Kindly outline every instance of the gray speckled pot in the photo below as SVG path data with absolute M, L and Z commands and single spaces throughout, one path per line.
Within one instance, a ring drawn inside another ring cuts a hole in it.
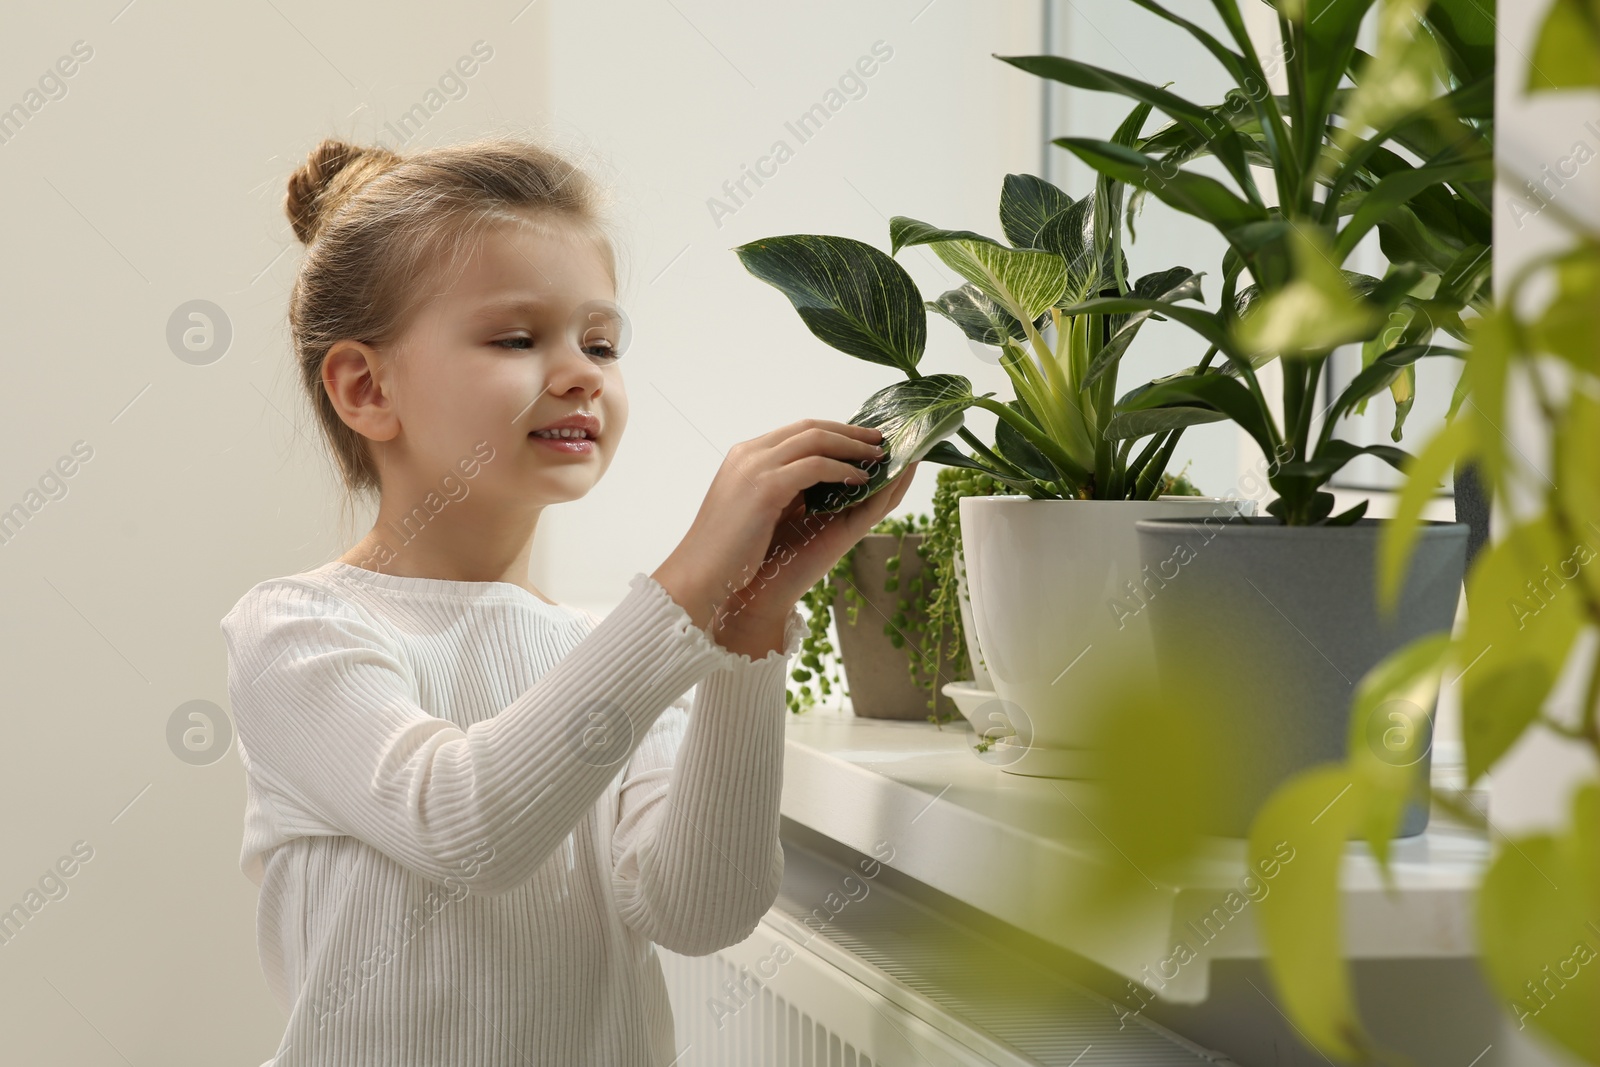
M 1135 523 L 1148 580 L 1142 612 L 1148 613 L 1163 684 L 1174 693 L 1210 692 L 1224 695 L 1220 735 L 1237 764 L 1219 772 L 1236 785 L 1218 834 L 1246 837 L 1253 812 L 1287 776 L 1314 763 L 1344 759 L 1351 699 L 1363 675 L 1388 654 L 1421 635 L 1452 629 L 1464 573 L 1468 525 L 1425 521 L 1394 616 L 1381 615 L 1376 602 L 1376 553 L 1385 520 L 1364 519 L 1349 527 L 1289 527 L 1264 517 L 1211 523 L 1172 519 L 1142 520 Z M 1398 836 L 1419 835 L 1427 826 L 1428 808 L 1412 803 L 1407 809 Z M 1426 778 L 1430 761 L 1425 753 L 1420 771 Z M 1432 706 L 1420 727 L 1431 729 Z

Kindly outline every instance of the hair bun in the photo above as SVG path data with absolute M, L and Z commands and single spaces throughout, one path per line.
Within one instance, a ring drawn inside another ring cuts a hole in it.
M 338 205 L 368 179 L 398 163 L 402 157 L 381 146 L 356 146 L 328 137 L 309 153 L 306 160 L 290 177 L 285 202 L 285 210 L 294 231 L 303 244 L 309 245 Z

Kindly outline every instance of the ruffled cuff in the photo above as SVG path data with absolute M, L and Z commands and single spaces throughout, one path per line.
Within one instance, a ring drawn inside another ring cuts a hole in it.
M 782 666 L 786 667 L 789 660 L 797 651 L 808 628 L 803 617 L 795 607 L 790 610 L 785 623 L 782 648 L 773 649 L 759 659 L 754 659 L 747 653 L 735 653 L 718 644 L 707 631 L 696 626 L 687 611 L 649 574 L 639 571 L 629 581 L 630 588 L 646 588 L 653 593 L 652 599 L 663 602 L 677 613 L 679 629 L 689 636 L 696 652 L 714 657 L 711 670 Z

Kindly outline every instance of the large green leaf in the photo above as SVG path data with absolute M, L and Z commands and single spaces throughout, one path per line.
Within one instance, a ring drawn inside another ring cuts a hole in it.
M 1369 455 L 1382 459 L 1397 469 L 1402 469 L 1412 460 L 1408 453 L 1392 446 L 1377 444 L 1358 446 L 1334 438 L 1326 442 L 1313 459 L 1304 461 L 1294 460 L 1280 464 L 1274 481 L 1302 480 L 1311 484 L 1309 488 L 1320 487 L 1335 473 L 1358 456 Z
M 1462 731 L 1469 780 L 1476 780 L 1509 749 L 1537 716 L 1586 620 L 1581 590 L 1566 587 L 1595 552 L 1584 545 L 1573 545 L 1560 536 L 1548 514 L 1514 526 L 1505 537 L 1481 550 L 1466 584 L 1470 610 L 1461 643 L 1466 665 L 1461 680 Z
M 867 482 L 856 486 L 840 482 L 815 483 L 804 491 L 807 514 L 838 511 L 866 499 L 930 451 L 935 444 L 957 432 L 964 423 L 964 411 L 976 402 L 969 380 L 958 375 L 938 374 L 897 382 L 871 395 L 847 421 L 851 424 L 876 428 L 885 434 L 881 444 L 887 455 L 867 468 L 871 474 Z
M 1580 247 L 1556 261 L 1552 272 L 1556 286 L 1555 295 L 1535 325 L 1533 332 L 1539 347 L 1568 361 L 1577 370 L 1588 375 L 1600 374 L 1600 258 L 1594 245 Z
M 1259 901 L 1258 927 L 1267 949 L 1266 964 L 1285 1012 L 1307 1041 L 1322 1053 L 1348 1061 L 1359 1060 L 1372 1048 L 1360 1022 L 1343 959 L 1340 874 L 1347 839 L 1362 822 L 1366 807 L 1367 784 L 1344 766 L 1323 764 L 1301 772 L 1279 787 L 1257 813 L 1249 833 L 1248 858 L 1252 871 L 1276 872 L 1272 891 Z
M 1420 531 L 1419 523 L 1423 511 L 1439 492 L 1441 481 L 1451 469 L 1469 457 L 1472 444 L 1469 425 L 1463 418 L 1448 420 L 1442 429 L 1432 437 L 1405 469 L 1406 479 L 1397 502 L 1394 517 L 1384 530 L 1380 543 L 1378 566 L 1378 603 L 1385 612 L 1391 611 L 1396 604 L 1409 559 Z
M 928 302 L 925 307 L 942 315 L 956 324 L 971 341 L 990 346 L 1000 346 L 1006 337 L 1019 341 L 1026 339 L 1026 331 L 1018 320 L 970 282 L 941 295 L 938 300 Z M 1035 323 L 1035 328 L 1041 328 L 1049 321 L 1047 315 L 1041 315 Z
M 1433 744 L 1432 713 L 1440 687 L 1441 673 L 1452 646 L 1448 630 L 1418 637 L 1380 661 L 1359 680 L 1353 700 L 1347 736 L 1347 766 L 1367 783 L 1368 805 L 1361 829 L 1387 881 L 1392 877 L 1388 866 L 1389 850 L 1408 800 L 1428 805 L 1429 782 L 1422 773 L 1422 760 Z
M 1439 82 L 1449 77 L 1434 36 L 1421 30 L 1416 19 L 1429 0 L 1390 0 L 1379 7 L 1376 32 L 1378 46 L 1372 55 L 1361 54 L 1361 62 L 1348 72 L 1356 85 L 1353 90 L 1339 92 L 1335 107 L 1342 124 L 1331 133 L 1335 144 L 1347 148 L 1368 130 L 1384 130 L 1437 99 Z
M 1132 0 L 1139 6 L 1184 29 L 1216 58 L 1238 87 L 1265 86 L 1270 82 L 1252 46 L 1246 41 L 1242 52 L 1231 49 L 1198 25 L 1174 13 L 1152 0 Z M 1285 126 L 1275 98 L 1267 92 L 1250 93 L 1247 89 L 1239 92 L 1250 103 L 1256 131 L 1261 137 L 1261 159 L 1251 158 L 1252 162 L 1277 170 L 1281 168 L 1293 169 L 1294 163 Z M 1210 109 L 1214 120 L 1219 118 L 1239 129 L 1242 121 L 1231 116 L 1245 114 L 1244 110 L 1229 104 Z M 1254 157 L 1254 140 L 1246 137 L 1246 157 Z M 1196 137 L 1192 143 L 1198 148 L 1203 142 Z
M 1424 14 L 1425 23 L 1441 43 L 1448 66 L 1458 81 L 1467 82 L 1482 79 L 1492 79 L 1495 66 L 1496 0 L 1433 0 Z
M 1443 273 L 1455 262 L 1465 247 L 1453 234 L 1425 224 L 1410 207 L 1403 205 L 1391 211 L 1376 227 L 1379 235 L 1380 250 L 1391 263 L 1416 263 L 1435 273 Z
M 1540 28 L 1528 67 L 1526 91 L 1531 94 L 1550 90 L 1600 87 L 1600 17 L 1592 0 L 1554 0 Z
M 1091 192 L 1047 221 L 1037 236 L 1038 246 L 1061 257 L 1066 266 L 1067 282 L 1055 304 L 1063 306 L 1082 300 L 1108 283 L 1114 269 L 1110 258 L 1114 251 L 1108 243 L 1102 247 L 1102 255 L 1096 256 L 1097 242 L 1095 230 L 1096 204 L 1095 194 Z
M 1073 198 L 1053 184 L 1031 174 L 1007 174 L 1004 179 L 999 211 L 1002 228 L 1010 242 L 1018 248 L 1045 248 L 1037 242 L 1039 232 L 1050 217 L 1073 205 Z
M 1067 285 L 1067 265 L 1060 256 L 1049 252 L 1008 248 L 990 239 L 968 231 L 943 230 L 910 218 L 896 216 L 891 221 L 891 235 L 896 249 L 916 244 L 926 244 L 949 266 L 1018 320 L 1035 321 L 1059 299 Z
M 1128 185 L 1144 189 L 1170 205 L 1209 223 L 1231 239 L 1233 231 L 1249 223 L 1270 220 L 1266 209 L 1242 199 L 1214 179 L 1162 163 L 1132 148 L 1091 138 L 1061 137 L 1052 142 L 1070 151 L 1099 173 L 1104 173 Z
M 948 230 L 905 216 L 893 216 L 890 221 L 891 255 L 897 255 L 902 248 L 910 245 L 929 244 L 940 241 L 966 240 L 994 244 L 999 248 L 999 243 L 992 238 L 969 230 Z
M 1320 227 L 1305 221 L 1294 226 L 1291 237 L 1296 275 L 1286 286 L 1260 299 L 1249 315 L 1241 320 L 1236 329 L 1240 347 L 1250 353 L 1273 352 L 1286 357 L 1323 354 L 1342 344 L 1367 339 L 1383 325 L 1383 314 L 1361 299 L 1330 256 Z
M 1483 179 L 1493 175 L 1492 161 L 1474 160 L 1466 162 L 1451 162 L 1426 165 L 1388 175 L 1363 197 L 1351 220 L 1339 233 L 1333 245 L 1333 257 L 1342 264 L 1361 238 L 1396 208 L 1414 199 L 1424 190 L 1441 183 L 1470 179 Z
M 1127 411 L 1116 414 L 1108 421 L 1103 437 L 1111 440 L 1134 439 L 1194 425 L 1221 421 L 1229 417 L 1222 412 L 1207 407 L 1185 406 L 1174 406 L 1152 409 Z
M 926 316 L 921 295 L 908 273 L 888 255 L 865 243 L 848 238 L 819 235 L 787 235 L 754 241 L 734 249 L 749 272 L 786 295 L 812 333 L 830 346 L 858 358 L 914 374 L 926 344 Z
M 1224 414 L 1251 435 L 1267 456 L 1276 455 L 1275 441 L 1269 412 L 1263 410 L 1256 397 L 1236 379 L 1220 373 L 1209 373 L 1188 377 L 1178 377 L 1152 384 L 1118 410 L 1130 411 L 1173 406 L 1205 406 Z
M 1302 160 L 1315 161 L 1319 155 L 1334 95 L 1350 64 L 1364 15 L 1372 5 L 1372 0 L 1304 0 L 1304 21 L 1297 28 L 1302 47 L 1291 61 L 1291 76 L 1296 69 L 1302 72 L 1304 79 L 1300 94 L 1303 113 L 1295 116 L 1294 135 L 1298 142 L 1297 155 Z
M 1476 931 L 1484 968 L 1497 995 L 1504 998 L 1519 1030 L 1532 1026 L 1587 1063 L 1600 1062 L 1600 904 L 1600 788 L 1589 781 L 1573 792 L 1571 824 L 1558 835 L 1540 835 L 1513 839 L 1497 854 L 1477 893 Z
M 995 56 L 1029 73 L 1083 89 L 1117 93 L 1137 101 L 1149 104 L 1176 120 L 1189 124 L 1197 136 L 1205 138 L 1211 150 L 1254 204 L 1259 207 L 1260 201 L 1245 153 L 1244 146 L 1236 131 L 1227 125 L 1207 125 L 1208 113 L 1206 108 L 1155 86 L 1103 68 L 1058 56 Z
M 1460 358 L 1464 355 L 1463 350 L 1424 344 L 1411 344 L 1392 349 L 1378 356 L 1346 386 L 1327 413 L 1328 418 L 1337 419 L 1348 414 L 1364 401 L 1387 387 L 1403 369 L 1414 364 L 1417 359 L 1432 356 L 1449 356 Z
M 1060 476 L 1046 456 L 1009 422 L 999 418 L 996 423 L 995 450 L 1001 457 L 1026 471 L 1039 481 L 1055 480 Z M 1024 403 L 1019 400 L 1006 401 L 1006 405 L 1031 420 L 1031 416 Z

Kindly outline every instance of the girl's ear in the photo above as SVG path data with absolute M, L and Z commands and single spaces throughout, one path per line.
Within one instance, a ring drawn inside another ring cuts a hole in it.
M 322 382 L 331 402 L 342 421 L 368 439 L 387 442 L 399 434 L 400 426 L 393 402 L 392 385 L 386 360 L 375 348 L 363 342 L 342 339 L 331 347 L 322 364 Z

